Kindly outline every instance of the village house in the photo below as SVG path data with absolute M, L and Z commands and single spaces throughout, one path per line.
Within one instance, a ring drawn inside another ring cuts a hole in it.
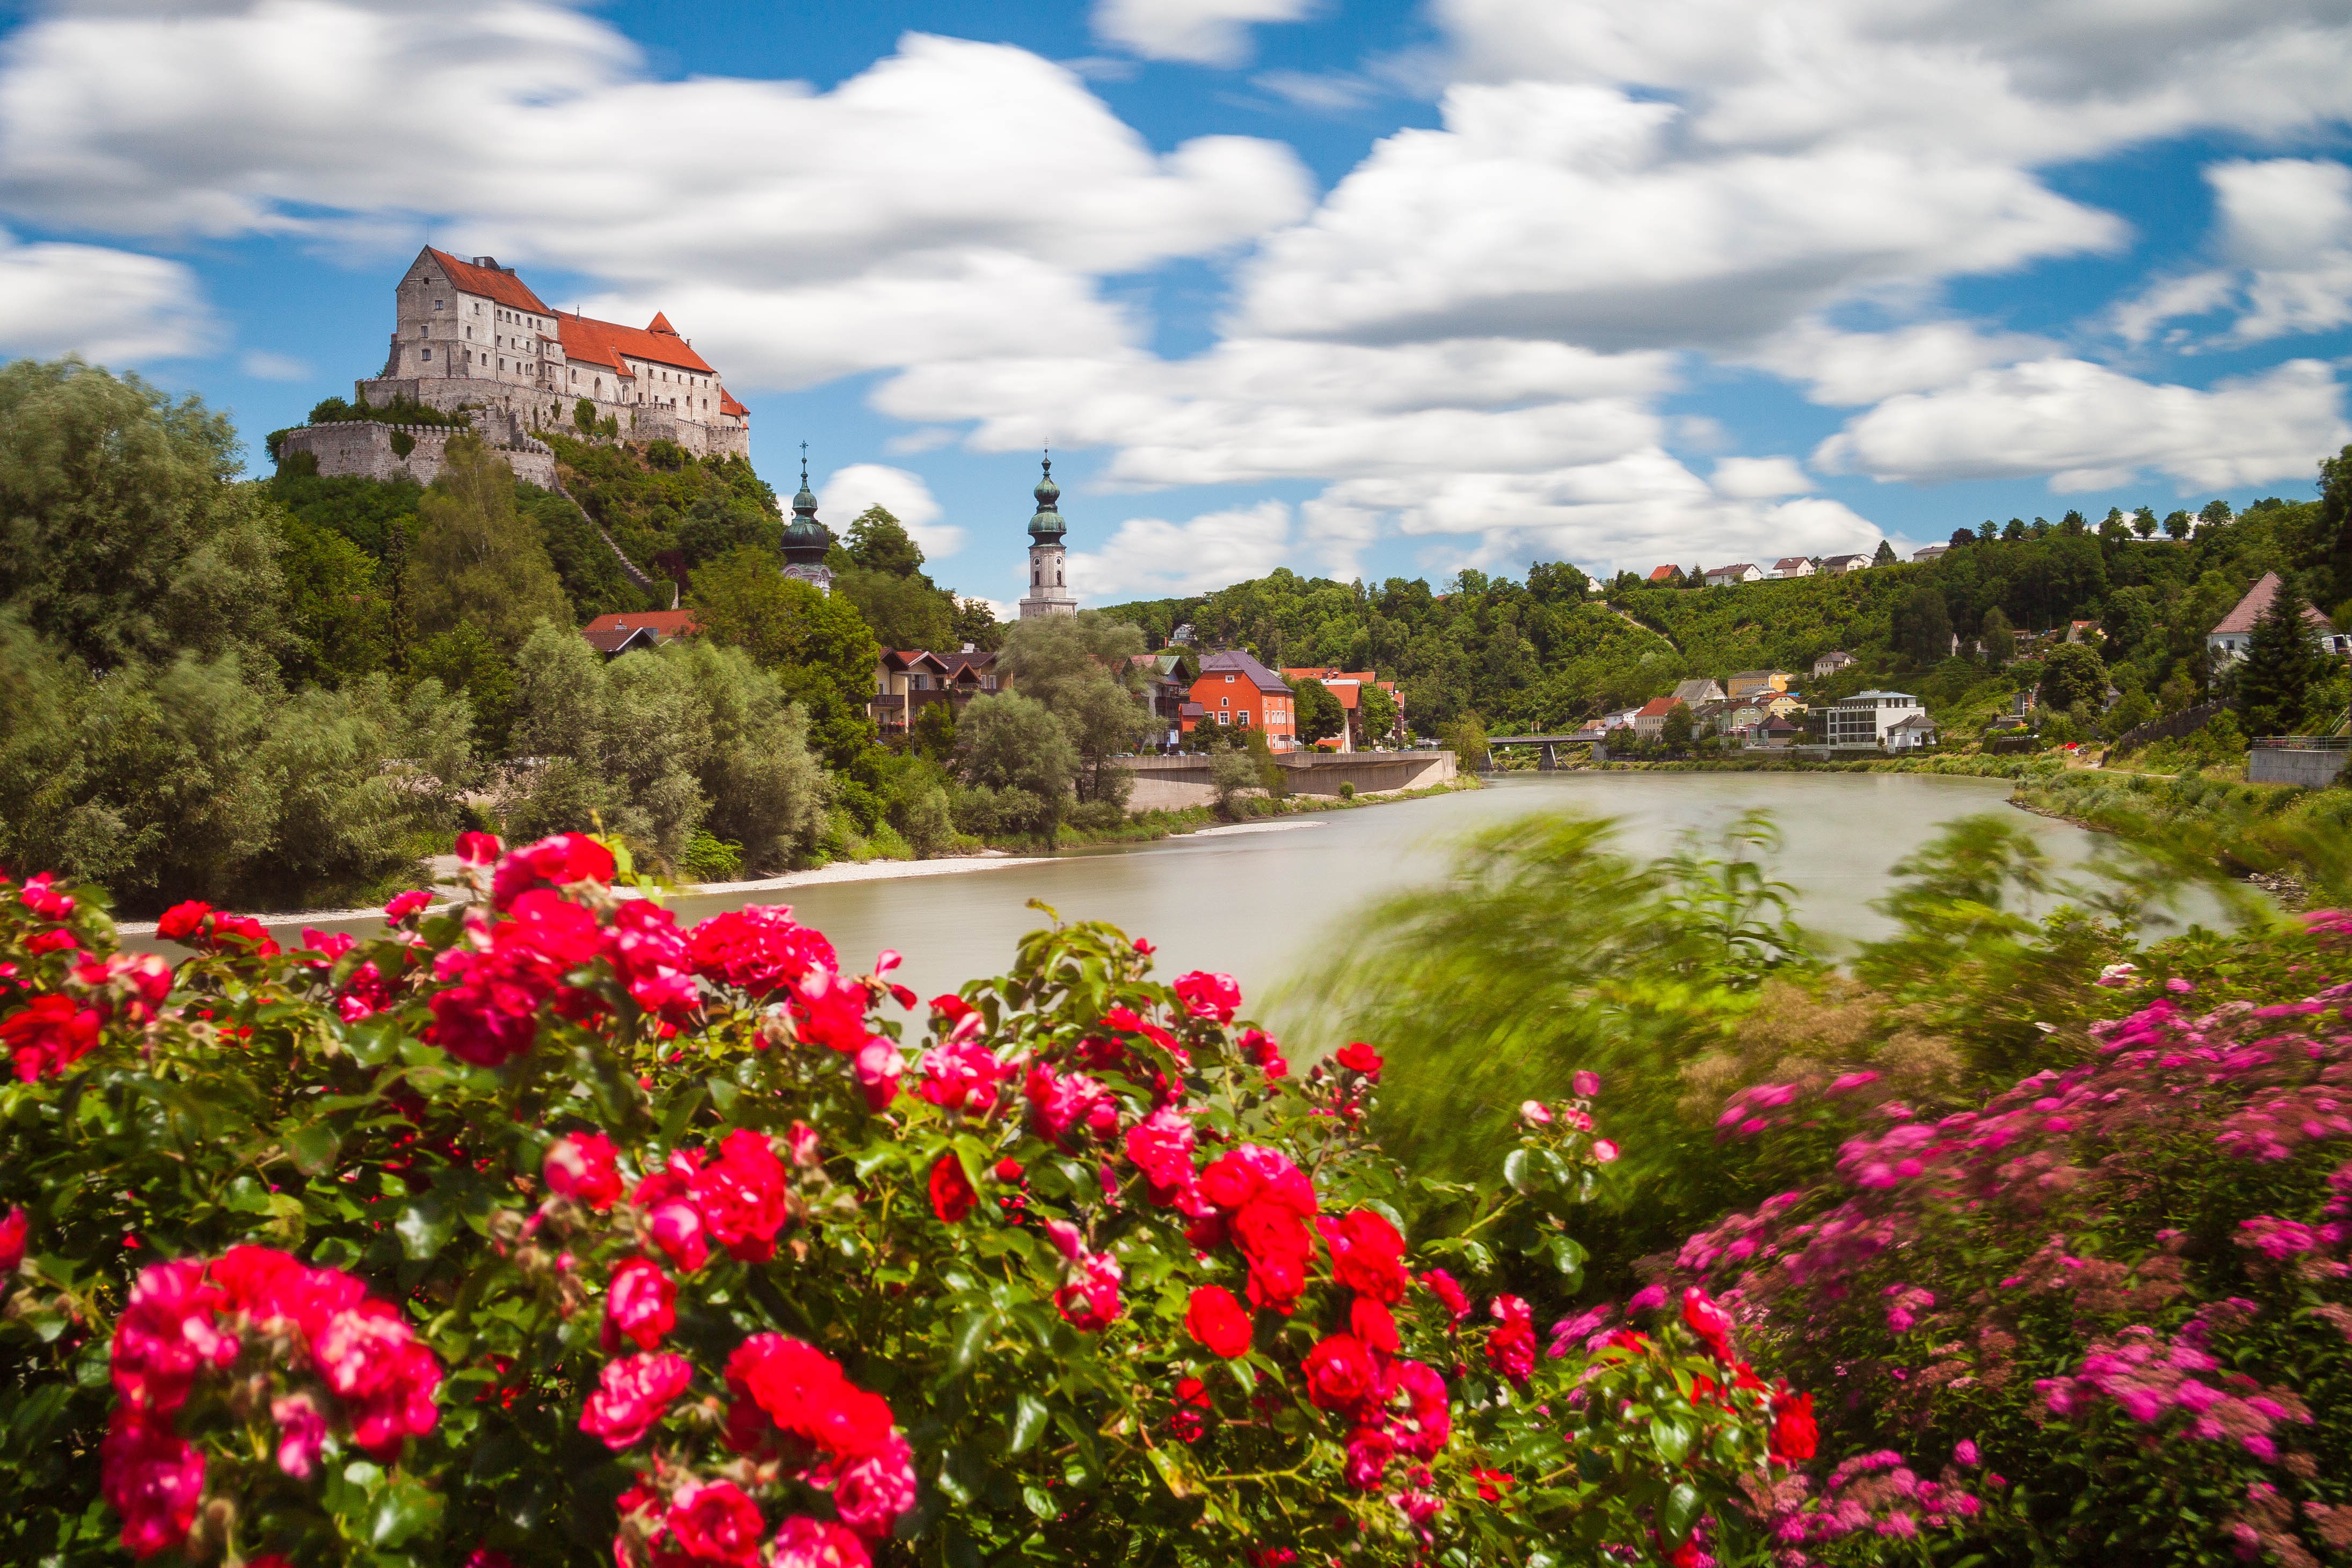
M 1654 568 L 1645 580 L 1652 585 L 1664 585 L 1669 583 L 1680 574 L 1681 569 L 1675 564 L 1670 563 Z
M 1926 562 L 1934 560 L 1948 552 L 1949 546 L 1946 544 L 1932 544 L 1912 552 L 1911 559 L 1915 562 Z
M 1867 554 L 1843 554 L 1823 559 L 1820 570 L 1826 575 L 1843 575 L 1869 569 L 1873 558 Z
M 2268 612 L 2281 583 L 2277 572 L 2265 573 L 2208 634 L 2207 644 L 2218 663 L 2234 662 L 2246 656 L 2255 627 Z M 2316 647 L 2339 659 L 2352 653 L 2352 636 L 2336 632 L 2327 619 L 2315 608 L 2305 604 L 2302 615 Z
M 1259 730 L 1265 735 L 1269 750 L 1283 752 L 1297 748 L 1292 688 L 1249 653 L 1230 649 L 1210 654 L 1202 660 L 1190 696 L 1202 711 L 1185 727 L 1197 724 L 1235 731 Z
M 1824 740 L 1831 747 L 1847 749 L 1885 749 L 1889 730 L 1916 716 L 1924 716 L 1924 706 L 1912 695 L 1883 690 L 1867 690 L 1835 703 L 1828 709 Z
M 1776 715 L 1760 723 L 1749 727 L 1743 734 L 1743 746 L 1751 748 L 1780 748 L 1798 744 L 1804 737 L 1804 728 L 1785 716 Z
M 975 695 L 1001 689 L 994 653 L 977 651 L 968 644 L 959 652 L 941 655 L 926 650 L 883 650 L 877 663 L 875 695 L 867 700 L 868 714 L 883 737 L 905 735 L 926 706 L 947 702 L 958 714 Z
M 594 650 L 611 659 L 625 653 L 651 649 L 678 638 L 694 634 L 699 631 L 691 610 L 616 612 L 594 617 L 582 631 L 583 637 Z
M 1706 586 L 1731 585 L 1762 580 L 1764 573 L 1752 563 L 1742 562 L 1709 570 L 1704 575 Z
M 1151 720 L 1153 731 L 1152 746 L 1171 749 L 1179 744 L 1183 728 L 1182 711 L 1194 675 L 1182 653 L 1162 652 L 1131 655 L 1131 671 L 1141 685 L 1140 698 Z
M 1775 579 L 1785 580 L 1809 577 L 1813 574 L 1814 569 L 1811 559 L 1802 557 L 1782 558 L 1776 561 L 1771 574 Z
M 1891 752 L 1921 750 L 1937 745 L 1937 732 L 1936 723 L 1923 711 L 1910 716 L 1889 727 L 1885 737 L 1885 747 Z
M 1666 717 L 1679 704 L 1672 697 L 1658 697 L 1650 700 L 1633 713 L 1632 726 L 1637 736 L 1643 739 L 1655 741 L 1661 738 Z
M 1360 694 L 1369 686 L 1376 686 L 1388 694 L 1401 727 L 1404 709 L 1402 695 L 1394 682 L 1378 680 L 1376 671 L 1348 672 L 1335 668 L 1307 667 L 1286 667 L 1280 672 L 1285 681 L 1294 684 L 1309 678 L 1323 685 L 1339 701 L 1346 722 L 1339 737 L 1314 743 L 1318 747 L 1328 746 L 1340 752 L 1351 753 L 1389 738 L 1388 735 L 1371 736 L 1367 735 Z
M 1843 651 L 1832 651 L 1818 657 L 1813 664 L 1811 673 L 1815 678 L 1824 678 L 1833 675 L 1856 662 L 1854 656 Z
M 2102 627 L 2097 620 L 2071 620 L 2069 624 L 2064 641 L 2069 643 L 2081 643 L 2090 642 L 2102 636 Z
M 1700 677 L 1684 680 L 1678 683 L 1671 695 L 1671 700 L 1687 705 L 1696 709 L 1704 704 L 1723 700 L 1727 695 L 1723 686 L 1713 679 Z
M 1785 692 L 1792 677 L 1789 673 L 1773 670 L 1748 670 L 1736 673 L 1727 678 L 1725 684 L 1726 695 L 1735 699 L 1759 696 L 1767 692 Z

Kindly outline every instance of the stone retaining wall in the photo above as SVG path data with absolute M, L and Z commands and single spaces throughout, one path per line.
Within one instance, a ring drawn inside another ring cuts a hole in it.
M 382 481 L 407 478 L 428 485 L 441 473 L 449 439 L 465 432 L 461 427 L 393 425 L 373 421 L 348 421 L 300 427 L 288 432 L 280 442 L 280 460 L 300 451 L 315 455 L 320 476 L 354 476 Z M 558 487 L 552 449 L 536 441 L 490 448 L 508 462 L 519 478 L 551 490 Z M 394 434 L 406 434 L 415 444 L 404 456 L 394 449 Z
M 2340 749 L 2306 749 L 2255 746 L 2248 752 L 2247 777 L 2250 782 L 2287 784 L 2319 789 L 2332 785 L 2347 763 L 2347 752 Z

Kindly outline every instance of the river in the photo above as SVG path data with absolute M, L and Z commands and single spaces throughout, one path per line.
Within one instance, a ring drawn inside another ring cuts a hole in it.
M 1740 812 L 1759 807 L 1772 811 L 1785 838 L 1776 873 L 1796 889 L 1800 919 L 1842 944 L 1883 935 L 1889 925 L 1868 905 L 1888 888 L 1890 869 L 1956 817 L 1999 810 L 2036 835 L 2062 866 L 2084 860 L 2099 835 L 2004 806 L 2010 786 L 1999 780 L 1898 774 L 1565 772 L 1503 775 L 1485 789 L 1290 818 L 959 874 L 814 885 L 780 892 L 677 897 L 673 905 L 687 923 L 748 903 L 785 903 L 833 939 L 845 964 L 863 969 L 886 946 L 905 956 L 898 977 L 926 998 L 1009 966 L 1020 936 L 1045 922 L 1026 903 L 1040 899 L 1067 920 L 1103 919 L 1158 945 L 1163 973 L 1206 967 L 1234 974 L 1253 999 L 1311 962 L 1326 946 L 1352 940 L 1349 921 L 1381 894 L 1444 875 L 1449 843 L 1469 831 L 1535 810 L 1564 810 L 1617 818 L 1622 848 L 1644 860 L 1668 851 L 1686 829 L 1710 841 Z M 2212 925 L 2222 919 L 2219 902 L 2199 894 L 2183 913 Z

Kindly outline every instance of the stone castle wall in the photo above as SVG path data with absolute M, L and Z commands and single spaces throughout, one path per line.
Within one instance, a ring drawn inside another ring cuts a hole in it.
M 465 407 L 475 411 L 475 423 L 488 437 L 505 442 L 529 441 L 531 429 L 550 428 L 572 434 L 578 397 L 479 377 L 384 377 L 356 382 L 357 395 L 378 406 L 401 397 L 449 413 Z M 730 455 L 749 458 L 749 430 L 743 427 L 704 423 L 681 418 L 674 409 L 657 405 L 591 400 L 597 419 L 615 418 L 623 440 L 641 444 L 666 438 L 698 458 Z
M 451 427 L 388 424 L 372 421 L 350 421 L 290 429 L 280 440 L 280 462 L 296 453 L 308 452 L 316 456 L 320 476 L 364 477 L 381 482 L 406 478 L 428 485 L 443 471 L 448 440 L 466 432 Z M 496 443 L 491 449 L 509 463 L 518 478 L 552 491 L 558 486 L 553 452 L 545 444 L 526 439 L 519 443 Z M 411 437 L 415 446 L 404 456 L 394 449 L 395 432 Z

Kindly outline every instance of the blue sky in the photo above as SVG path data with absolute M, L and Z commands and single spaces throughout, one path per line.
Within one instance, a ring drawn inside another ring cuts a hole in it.
M 1052 441 L 1081 591 L 1098 601 L 1205 589 L 1276 567 L 1376 577 L 1567 559 L 1598 570 L 1926 543 L 1977 519 L 2309 495 L 2315 460 L 2350 440 L 2341 384 L 2352 332 L 2352 5 L 2106 0 L 1150 0 L 842 7 L 538 0 L 98 0 L 0 9 L 0 350 L 83 353 L 228 408 L 253 441 L 382 364 L 394 278 L 423 239 L 516 266 L 549 302 L 635 321 L 663 308 L 753 409 L 754 461 L 781 487 L 803 439 L 833 521 L 879 499 L 915 523 L 944 582 L 1003 601 L 1016 596 L 1036 446 Z

